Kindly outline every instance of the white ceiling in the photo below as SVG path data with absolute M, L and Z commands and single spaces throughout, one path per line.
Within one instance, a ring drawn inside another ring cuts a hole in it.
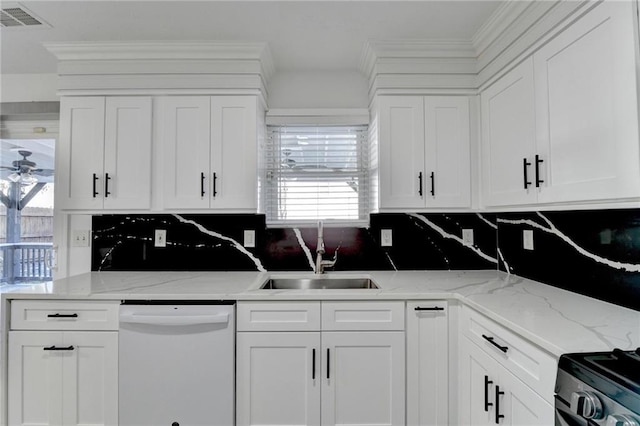
M 1 29 L 0 72 L 4 74 L 35 73 L 56 73 L 56 59 L 42 46 L 42 42 L 154 40 L 268 41 L 277 69 L 283 71 L 306 70 L 356 70 L 366 40 L 395 40 L 404 39 L 469 41 L 502 2 L 482 0 L 461 1 L 455 0 L 429 1 L 424 0 L 404 1 L 310 1 L 300 0 L 278 1 L 128 1 L 23 1 L 19 3 L 51 25 L 51 28 L 25 29 Z M 3 1 L 4 8 L 10 2 Z

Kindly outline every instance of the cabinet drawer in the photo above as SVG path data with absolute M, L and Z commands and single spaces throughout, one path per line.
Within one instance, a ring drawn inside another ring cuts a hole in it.
M 110 301 L 75 301 L 13 300 L 11 304 L 10 329 L 15 330 L 118 330 L 118 315 L 119 303 Z
M 545 351 L 517 334 L 467 307 L 463 307 L 461 325 L 463 334 L 474 342 L 526 384 L 550 402 L 553 397 L 556 373 L 557 359 Z
M 320 302 L 253 302 L 247 303 L 239 302 L 237 306 L 237 331 L 319 331 L 321 323 L 320 320 Z
M 364 302 L 343 301 L 338 302 L 322 302 L 322 330 L 375 330 L 379 331 L 396 330 L 404 330 L 405 325 L 404 302 Z

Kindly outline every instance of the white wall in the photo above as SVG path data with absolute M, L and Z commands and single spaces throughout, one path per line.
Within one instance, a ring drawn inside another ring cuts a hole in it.
M 43 101 L 59 101 L 59 97 L 56 94 L 58 84 L 57 81 L 57 74 L 2 74 L 0 77 L 0 102 L 20 102 Z
M 356 71 L 309 71 L 291 72 L 277 71 L 268 86 L 268 100 L 269 108 L 293 109 L 298 108 L 367 108 L 369 104 L 367 79 L 361 74 Z

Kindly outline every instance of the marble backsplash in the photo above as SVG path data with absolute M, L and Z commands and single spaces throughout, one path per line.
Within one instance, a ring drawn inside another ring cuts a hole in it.
M 93 217 L 92 270 L 221 270 L 314 271 L 318 228 L 266 228 L 264 215 L 178 215 L 153 215 L 102 215 Z M 367 270 L 497 269 L 495 215 L 457 214 L 372 214 L 369 228 L 324 226 L 325 259 L 330 259 L 338 249 L 337 261 L 332 271 Z M 154 247 L 154 233 L 157 228 L 167 230 L 166 247 Z M 381 229 L 392 229 L 392 247 L 382 247 L 380 243 Z M 474 246 L 462 244 L 462 228 L 474 229 Z M 244 230 L 255 230 L 255 247 L 243 247 Z
M 425 213 L 371 214 L 369 228 L 343 227 L 324 227 L 326 259 L 331 258 L 337 249 L 336 271 L 361 270 L 448 270 L 497 269 L 631 308 L 640 310 L 640 209 L 530 212 L 512 213 Z M 148 215 L 100 215 L 93 218 L 92 270 L 208 270 L 313 271 L 317 238 L 317 228 L 266 228 L 264 215 L 152 214 Z M 167 230 L 167 247 L 154 247 L 153 238 L 155 229 Z M 255 230 L 255 247 L 242 247 L 244 230 Z M 392 246 L 382 248 L 380 238 L 381 229 L 392 229 Z M 533 231 L 533 250 L 523 249 L 523 230 Z M 465 244 L 462 239 L 462 229 L 474 229 L 474 245 Z

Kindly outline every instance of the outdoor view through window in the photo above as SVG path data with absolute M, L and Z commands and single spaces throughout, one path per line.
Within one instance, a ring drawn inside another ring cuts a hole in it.
M 37 139 L 34 134 L 33 139 L 0 139 L 0 286 L 8 286 L 24 283 L 35 283 L 51 280 L 51 270 L 49 266 L 51 255 L 53 236 L 54 153 L 55 139 Z

